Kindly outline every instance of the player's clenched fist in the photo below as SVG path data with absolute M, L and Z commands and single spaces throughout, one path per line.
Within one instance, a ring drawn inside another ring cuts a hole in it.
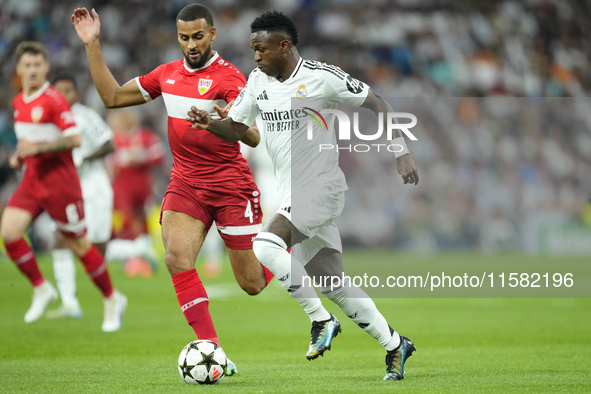
M 86 8 L 77 8 L 72 15 L 71 18 L 72 23 L 79 37 L 85 45 L 98 38 L 100 31 L 100 21 L 98 13 L 93 8 L 92 13 L 93 19 Z
M 192 128 L 197 128 L 205 130 L 209 125 L 211 119 L 207 111 L 203 110 L 200 110 L 193 105 L 190 110 L 187 114 L 186 120 L 192 123 Z

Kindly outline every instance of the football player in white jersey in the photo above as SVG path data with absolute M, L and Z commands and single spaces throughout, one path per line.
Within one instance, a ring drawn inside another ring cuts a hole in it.
M 147 241 L 144 237 L 133 240 L 111 240 L 113 208 L 113 190 L 104 163 L 104 157 L 114 151 L 113 137 L 114 133 L 97 112 L 79 102 L 79 95 L 74 77 L 67 75 L 61 75 L 53 79 L 53 85 L 66 99 L 71 106 L 72 113 L 81 132 L 81 146 L 72 150 L 73 159 L 78 171 L 84 202 L 87 227 L 87 236 L 108 263 L 113 260 L 126 261 L 132 257 L 141 256 L 152 264 L 156 262 L 151 241 Z M 83 314 L 76 293 L 75 268 L 74 256 L 70 250 L 62 247 L 59 241 L 52 253 L 55 276 L 62 303 L 58 308 L 47 312 L 47 318 L 79 318 Z
M 78 170 L 85 207 L 85 216 L 87 224 L 87 236 L 90 242 L 94 244 L 100 253 L 104 256 L 107 243 L 111 237 L 113 204 L 113 192 L 110 181 L 104 166 L 103 159 L 106 155 L 114 151 L 113 138 L 113 132 L 101 117 L 92 109 L 78 102 L 79 97 L 74 78 L 68 75 L 64 75 L 54 78 L 53 84 L 64 96 L 71 106 L 71 110 L 75 120 L 81 132 L 81 145 L 72 151 L 73 160 Z M 47 312 L 47 316 L 51 318 L 62 317 L 80 317 L 82 313 L 76 294 L 75 269 L 74 257 L 71 251 L 65 248 L 58 242 L 52 253 L 54 265 L 54 273 L 62 301 L 62 305 L 57 309 Z
M 290 18 L 279 12 L 265 12 L 251 24 L 251 43 L 258 66 L 250 75 L 246 86 L 223 121 L 212 120 L 206 111 L 192 107 L 187 116 L 195 128 L 205 129 L 226 141 L 238 141 L 259 114 L 265 123 L 261 127 L 267 139 L 267 150 L 272 160 L 279 187 L 280 208 L 257 236 L 254 243 L 254 251 L 257 257 L 277 278 L 308 314 L 312 322 L 312 338 L 307 354 L 308 359 L 315 359 L 331 347 L 332 340 L 342 330 L 339 321 L 325 309 L 311 288 L 302 286 L 303 277 L 307 274 L 313 277 L 343 277 L 340 236 L 334 222 L 344 207 L 344 192 L 347 188 L 343 173 L 338 166 L 338 150 L 318 152 L 319 145 L 309 143 L 307 125 L 308 108 L 301 106 L 294 107 L 292 98 L 306 99 L 306 105 L 315 106 L 317 110 L 335 108 L 339 101 L 371 109 L 377 114 L 392 112 L 390 105 L 363 83 L 354 79 L 337 67 L 302 59 L 296 47 L 298 41 L 297 30 Z M 338 288 L 321 287 L 321 292 L 335 304 L 360 327 L 385 347 L 387 372 L 383 380 L 399 380 L 404 378 L 404 364 L 416 349 L 412 341 L 393 330 L 368 296 L 361 290 L 346 282 Z M 394 130 L 392 143 L 397 144 L 397 168 L 405 184 L 417 184 L 419 179 L 417 170 L 399 131 Z M 337 146 L 335 133 L 316 133 L 314 141 Z M 327 130 L 333 130 L 335 115 L 323 113 Z M 291 256 L 286 250 L 291 247 Z

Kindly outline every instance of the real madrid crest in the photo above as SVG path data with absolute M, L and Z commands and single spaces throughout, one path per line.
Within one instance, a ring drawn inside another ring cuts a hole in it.
M 300 84 L 296 93 L 296 97 L 300 99 L 306 98 L 307 96 L 307 92 L 306 88 L 304 84 Z
M 41 119 L 44 111 L 43 107 L 37 106 L 35 107 L 33 107 L 31 111 L 31 119 L 34 123 L 38 123 Z
M 201 78 L 203 79 L 199 79 L 198 86 L 198 90 L 201 95 L 203 95 L 209 90 L 212 85 L 212 82 L 214 82 L 210 79 L 205 79 Z

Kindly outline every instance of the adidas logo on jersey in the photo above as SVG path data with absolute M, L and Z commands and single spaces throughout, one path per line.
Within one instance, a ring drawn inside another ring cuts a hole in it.
M 292 212 L 291 211 L 291 206 L 287 207 L 282 207 L 281 210 L 286 211 L 288 213 Z
M 257 100 L 269 100 L 266 90 L 262 90 L 264 91 L 257 97 Z
M 167 79 L 166 83 L 170 84 L 174 84 L 175 82 L 175 80 L 169 79 Z

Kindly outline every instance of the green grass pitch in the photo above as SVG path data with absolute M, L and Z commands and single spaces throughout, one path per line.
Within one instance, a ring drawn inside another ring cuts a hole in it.
M 413 339 L 418 350 L 406 365 L 406 379 L 398 382 L 383 382 L 385 350 L 326 300 L 325 305 L 342 321 L 343 333 L 333 342 L 333 351 L 310 363 L 304 358 L 309 339 L 310 323 L 303 311 L 285 293 L 276 280 L 260 295 L 251 297 L 242 292 L 235 282 L 227 263 L 222 277 L 204 281 L 211 298 L 210 309 L 224 349 L 240 370 L 236 377 L 227 377 L 215 386 L 188 386 L 181 379 L 175 366 L 181 349 L 195 337 L 179 309 L 169 274 L 163 266 L 152 279 L 126 278 L 120 265 L 109 266 L 116 286 L 128 296 L 129 304 L 121 332 L 101 333 L 102 302 L 98 292 L 78 267 L 78 292 L 84 314 L 80 320 L 42 320 L 27 325 L 22 320 L 31 300 L 31 287 L 6 258 L 0 264 L 0 392 L 62 393 L 73 392 L 196 393 L 278 393 L 469 392 L 473 393 L 490 392 L 591 392 L 591 299 L 376 299 L 376 304 L 394 328 Z M 53 283 L 52 265 L 45 259 L 41 259 L 41 269 Z M 473 259 L 475 255 L 467 253 L 455 257 Z

